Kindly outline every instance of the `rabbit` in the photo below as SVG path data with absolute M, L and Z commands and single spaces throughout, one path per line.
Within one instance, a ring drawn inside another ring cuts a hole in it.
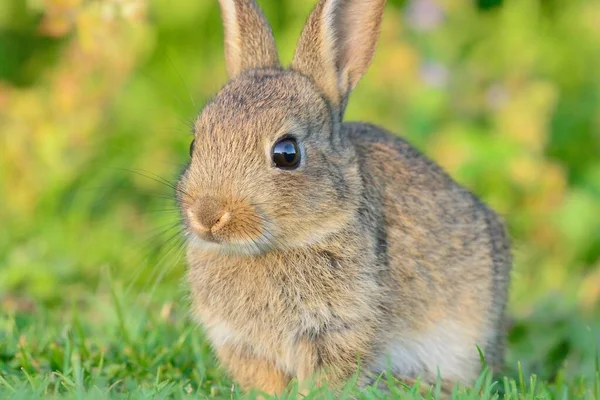
M 185 237 L 192 314 L 203 327 L 219 361 L 241 389 L 282 395 L 290 383 L 338 388 L 355 375 L 360 386 L 371 385 L 379 374 L 390 372 L 400 381 L 436 384 L 438 373 L 446 387 L 472 384 L 481 372 L 480 348 L 492 369 L 502 366 L 505 337 L 503 325 L 511 265 L 510 247 L 503 219 L 402 138 L 372 124 L 342 121 L 348 98 L 373 59 L 386 0 L 319 0 L 305 25 L 289 68 L 281 67 L 272 31 L 255 0 L 219 0 L 224 26 L 226 68 L 230 79 L 194 120 L 190 159 L 175 186 Z

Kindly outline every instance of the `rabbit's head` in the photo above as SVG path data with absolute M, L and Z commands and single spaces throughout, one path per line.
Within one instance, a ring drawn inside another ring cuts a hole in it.
M 347 97 L 367 68 L 373 55 L 385 0 L 322 0 L 312 13 L 303 32 L 291 68 L 284 70 L 279 63 L 273 35 L 260 10 L 253 0 L 220 0 L 225 30 L 225 53 L 230 81 L 204 109 L 195 122 L 190 164 L 180 178 L 177 191 L 187 235 L 191 242 L 206 249 L 239 254 L 257 254 L 275 249 L 294 248 L 317 242 L 326 236 L 342 229 L 355 217 L 362 189 L 355 150 L 341 132 L 341 121 Z

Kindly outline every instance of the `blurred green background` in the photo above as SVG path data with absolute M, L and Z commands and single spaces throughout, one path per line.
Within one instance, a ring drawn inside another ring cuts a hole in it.
M 205 101 L 226 82 L 220 16 L 216 0 L 1 0 L 0 5 L 0 314 L 33 315 L 42 311 L 60 316 L 103 300 L 108 286 L 118 286 L 135 304 L 175 304 L 185 308 L 184 264 L 172 190 L 160 181 L 174 182 L 188 155 L 190 125 Z M 589 372 L 598 339 L 600 299 L 600 2 L 591 0 L 389 0 L 379 47 L 372 67 L 351 98 L 346 119 L 371 121 L 403 135 L 507 218 L 516 257 L 509 311 L 516 321 L 511 331 L 510 363 L 521 359 L 525 368 L 551 378 L 565 364 L 574 375 Z M 297 39 L 314 0 L 260 0 L 276 34 L 282 60 L 289 63 Z

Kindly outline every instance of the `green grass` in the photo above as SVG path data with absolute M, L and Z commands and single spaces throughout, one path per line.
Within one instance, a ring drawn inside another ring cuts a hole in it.
M 218 366 L 200 327 L 191 321 L 182 294 L 173 293 L 175 301 L 162 302 L 125 294 L 127 289 L 119 290 L 120 284 L 109 281 L 87 297 L 69 305 L 48 308 L 18 299 L 4 300 L 3 309 L 9 311 L 0 317 L 0 399 L 62 398 L 126 398 L 130 399 L 201 398 L 254 398 L 256 393 L 242 393 Z M 600 378 L 597 353 L 594 347 L 593 325 L 585 328 L 583 320 L 567 314 L 558 319 L 541 321 L 535 318 L 546 315 L 543 309 L 538 316 L 532 315 L 527 322 L 517 322 L 511 331 L 509 361 L 515 367 L 508 369 L 508 376 L 492 377 L 484 373 L 473 388 L 463 388 L 452 394 L 455 399 L 493 398 L 520 399 L 600 399 Z M 351 380 L 341 394 L 321 389 L 310 393 L 307 398 L 351 398 L 435 398 L 438 392 L 435 388 L 427 393 L 392 382 L 382 383 L 388 390 L 387 394 L 372 387 L 359 392 Z M 288 398 L 294 398 L 295 388 L 291 386 Z M 577 368 L 569 368 L 570 361 L 575 361 Z M 536 367 L 540 376 L 530 373 Z M 580 337 L 586 331 L 588 340 Z

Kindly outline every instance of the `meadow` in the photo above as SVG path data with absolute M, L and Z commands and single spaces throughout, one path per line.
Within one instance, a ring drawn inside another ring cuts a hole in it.
M 242 394 L 219 367 L 201 329 L 189 316 L 182 237 L 171 186 L 187 161 L 193 120 L 204 104 L 227 80 L 223 57 L 221 18 L 216 0 L 3 0 L 0 4 L 0 399 L 64 398 L 252 398 L 254 394 Z M 389 0 L 378 52 L 371 68 L 350 101 L 346 120 L 367 120 L 401 134 L 507 219 L 515 259 L 508 313 L 511 319 L 506 370 L 498 375 L 483 374 L 475 387 L 459 389 L 453 398 L 562 399 L 600 399 L 600 1 L 586 0 Z M 259 0 L 275 32 L 282 61 L 289 62 L 302 27 L 315 1 Z M 342 394 L 316 390 L 308 398 L 383 398 L 387 395 L 374 389 L 359 393 L 350 381 Z M 389 381 L 389 398 L 436 398 L 436 388 L 427 393 Z

